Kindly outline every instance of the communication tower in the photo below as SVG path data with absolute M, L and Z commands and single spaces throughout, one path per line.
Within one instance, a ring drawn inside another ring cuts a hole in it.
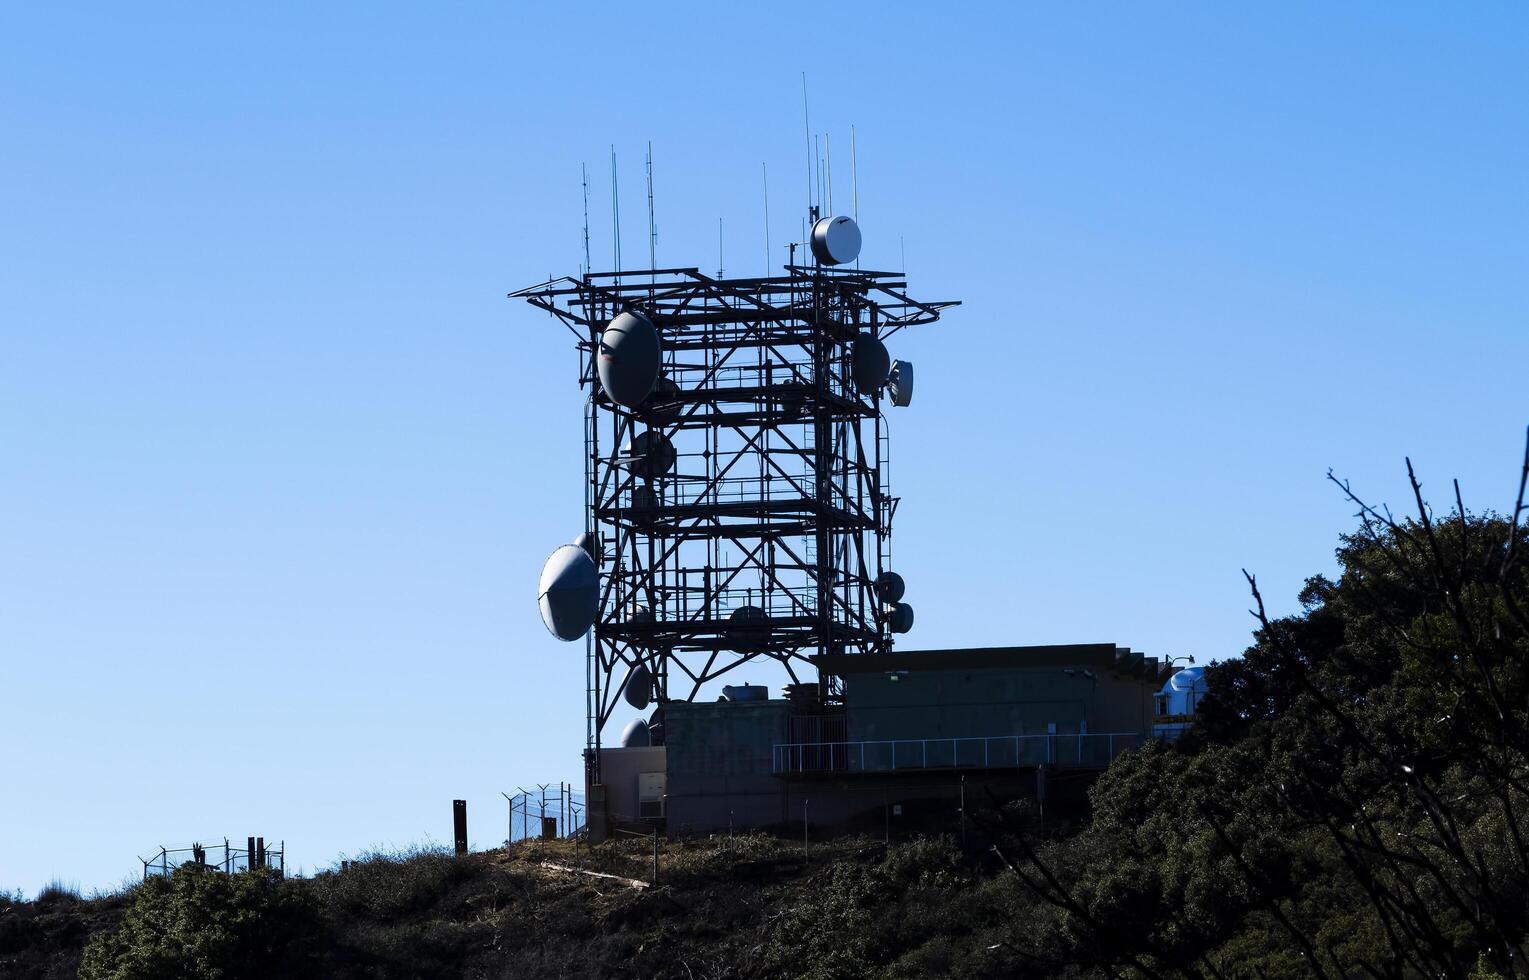
M 909 297 L 904 274 L 853 268 L 861 247 L 860 229 L 849 216 L 821 217 L 813 207 L 810 241 L 792 246 L 783 274 L 758 278 L 713 278 L 694 268 L 624 270 L 558 278 L 509 294 L 548 312 L 573 332 L 580 357 L 580 383 L 590 391 L 585 410 L 585 527 L 573 544 L 556 549 L 543 570 L 538 597 L 546 626 L 562 640 L 587 639 L 587 764 L 597 782 L 602 731 L 621 701 L 639 709 L 697 698 L 706 684 L 753 660 L 773 658 L 799 688 L 798 666 L 815 653 L 884 653 L 914 622 L 901 577 L 891 570 L 890 532 L 899 499 L 889 494 L 885 407 L 912 402 L 913 365 L 891 359 L 884 341 L 905 328 L 932 323 L 955 302 L 920 302 Z M 633 725 L 625 741 L 650 738 L 645 726 Z

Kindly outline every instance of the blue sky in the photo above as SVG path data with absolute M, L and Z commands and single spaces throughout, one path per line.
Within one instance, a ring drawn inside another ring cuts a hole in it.
M 503 838 L 502 789 L 579 775 L 583 648 L 550 639 L 535 612 L 540 562 L 581 528 L 580 396 L 567 334 L 504 293 L 581 263 L 579 164 L 590 165 L 596 264 L 609 254 L 609 146 L 619 153 L 627 260 L 645 251 L 642 155 L 654 143 L 660 263 L 715 267 L 719 216 L 729 273 L 764 270 L 761 164 L 768 165 L 774 242 L 798 224 L 806 197 L 799 72 L 808 71 L 813 127 L 832 136 L 839 210 L 848 199 L 847 134 L 855 126 L 866 263 L 906 263 L 917 295 L 965 302 L 934 329 L 898 334 L 892 354 L 918 364 L 918 402 L 893 416 L 897 562 L 919 616 L 909 647 L 1112 641 L 1159 655 L 1234 656 L 1248 641 L 1244 566 L 1257 572 L 1275 611 L 1292 611 L 1301 579 L 1325 568 L 1353 510 L 1323 479 L 1332 466 L 1377 500 L 1407 503 L 1403 456 L 1411 454 L 1441 509 L 1457 476 L 1472 506 L 1509 507 L 1528 413 L 1529 15 L 1521 5 L 1315 4 L 1252 10 L 1207 4 L 758 6 L 267 5 L 13 5 L 0 14 L 0 794 L 0 887 L 32 891 L 53 875 L 91 887 L 116 884 L 156 845 L 263 833 L 309 871 L 370 847 L 450 839 L 450 799 L 467 797 L 477 846 Z

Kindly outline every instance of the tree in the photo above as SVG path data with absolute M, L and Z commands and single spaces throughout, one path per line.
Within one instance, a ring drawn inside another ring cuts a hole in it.
M 1092 822 L 1076 840 L 1048 847 L 1011 832 L 1014 874 L 1060 912 L 1052 956 L 1060 960 L 1192 976 L 1467 976 L 1482 967 L 1509 978 L 1529 973 L 1523 954 L 1529 927 L 1529 579 L 1525 569 L 1524 491 L 1529 482 L 1528 447 L 1512 517 L 1467 513 L 1456 485 L 1453 512 L 1437 520 L 1408 461 L 1416 513 L 1402 520 L 1361 500 L 1346 483 L 1333 480 L 1358 507 L 1359 529 L 1341 539 L 1338 578 L 1312 577 L 1302 591 L 1300 615 L 1271 620 L 1252 576 L 1256 640 L 1242 658 L 1212 666 L 1197 728 L 1173 747 L 1153 746 L 1117 761 L 1094 787 Z

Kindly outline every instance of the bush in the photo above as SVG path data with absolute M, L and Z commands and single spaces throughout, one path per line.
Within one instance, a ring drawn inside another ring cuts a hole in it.
M 118 928 L 92 937 L 83 954 L 79 975 L 82 980 L 149 980 L 239 980 L 247 978 L 322 976 L 324 972 L 320 947 L 321 925 L 314 902 L 296 883 L 287 883 L 271 870 L 226 875 L 181 868 L 168 877 L 151 878 L 136 890 Z

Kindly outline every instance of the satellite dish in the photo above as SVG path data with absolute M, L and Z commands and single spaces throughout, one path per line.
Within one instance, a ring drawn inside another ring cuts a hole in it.
M 598 536 L 591 532 L 584 532 L 574 539 L 573 545 L 585 551 L 598 566 L 600 559 L 600 546 Z
M 861 233 L 855 221 L 845 216 L 824 217 L 814 224 L 811 235 L 811 248 L 818 261 L 826 265 L 838 265 L 854 261 L 859 255 L 862 243 Z
M 634 475 L 650 480 L 663 476 L 673 468 L 676 460 L 676 451 L 671 441 L 661 432 L 651 430 L 640 433 L 628 442 L 624 452 L 629 459 L 629 466 Z
M 639 664 L 630 670 L 622 693 L 625 700 L 633 707 L 639 710 L 646 708 L 651 701 L 653 675 L 646 666 Z
M 598 571 L 589 553 L 576 545 L 564 545 L 555 550 L 544 565 L 539 582 L 539 604 L 544 624 L 555 637 L 565 641 L 575 640 L 583 636 L 593 624 L 598 614 Z
M 660 372 L 661 346 L 657 330 L 647 316 L 635 311 L 626 311 L 615 317 L 600 337 L 597 360 L 597 369 L 601 385 L 613 401 L 628 408 L 636 408 L 654 389 Z
M 890 628 L 895 633 L 906 633 L 911 630 L 914 620 L 914 613 L 912 607 L 905 603 L 899 602 L 885 609 Z
M 861 333 L 852 342 L 852 376 L 858 390 L 865 395 L 874 394 L 886 382 L 890 368 L 890 358 L 885 345 L 871 334 Z
M 911 404 L 913 393 L 913 366 L 911 362 L 898 360 L 893 362 L 890 372 L 888 382 L 889 392 L 894 406 L 905 407 Z
M 648 724 L 645 720 L 639 717 L 632 720 L 624 729 L 620 738 L 620 744 L 622 748 L 647 747 L 651 745 L 651 737 Z
M 652 523 L 656 516 L 655 512 L 659 506 L 659 500 L 651 486 L 638 484 L 632 487 L 630 509 L 628 513 L 634 522 L 641 523 L 645 525 Z
M 655 384 L 653 390 L 637 409 L 651 426 L 666 426 L 677 420 L 683 407 L 682 403 L 678 400 L 681 390 L 678 384 L 669 378 L 661 376 Z
M 895 605 L 901 601 L 905 592 L 905 582 L 899 574 L 889 571 L 885 571 L 878 576 L 874 584 L 875 593 L 884 605 Z
M 744 605 L 735 608 L 729 616 L 730 633 L 734 642 L 733 651 L 744 654 L 759 652 L 766 636 L 766 629 L 763 624 L 768 619 L 763 609 L 752 605 Z M 757 627 L 750 624 L 760 623 Z

